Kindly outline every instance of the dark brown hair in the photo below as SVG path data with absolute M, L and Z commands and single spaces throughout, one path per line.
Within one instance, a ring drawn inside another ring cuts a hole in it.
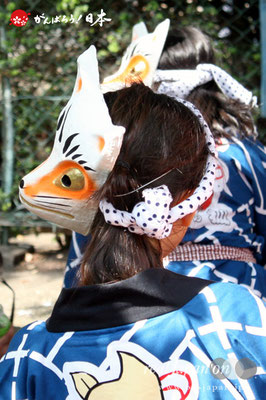
M 216 140 L 223 136 L 229 139 L 233 136 L 241 138 L 246 137 L 256 138 L 257 133 L 251 112 L 251 107 L 240 102 L 229 98 L 224 95 L 214 81 L 212 81 L 197 87 L 191 92 L 187 98 L 191 102 L 200 110 L 211 129 Z M 190 26 L 174 29 L 169 32 L 158 67 L 160 69 L 194 69 L 199 63 L 215 63 L 215 53 L 210 38 L 196 27 Z
M 158 95 L 142 84 L 134 84 L 133 86 L 111 93 L 106 93 L 105 98 L 113 123 L 126 128 L 120 153 L 114 167 L 103 186 L 95 195 L 97 202 L 104 197 L 117 208 L 131 212 L 134 205 L 138 202 L 143 200 L 140 191 L 121 197 L 116 197 L 117 194 L 123 194 L 133 190 L 166 172 L 172 171 L 148 187 L 155 187 L 163 184 L 167 185 L 175 201 L 187 191 L 195 189 L 203 175 L 208 151 L 205 141 L 205 136 L 197 118 L 188 108 L 165 95 Z M 85 252 L 82 268 L 82 284 L 88 284 L 103 283 L 126 279 L 145 269 L 162 267 L 160 245 L 156 238 L 153 242 L 145 235 L 138 235 L 130 232 L 124 228 L 110 225 L 105 222 L 102 212 L 98 211 L 94 220 L 91 231 L 92 239 Z M 182 173 L 175 169 L 180 169 Z
M 215 63 L 215 54 L 209 37 L 198 29 L 192 26 L 189 26 L 181 28 L 175 28 L 169 31 L 159 63 L 159 69 L 194 69 L 200 63 Z

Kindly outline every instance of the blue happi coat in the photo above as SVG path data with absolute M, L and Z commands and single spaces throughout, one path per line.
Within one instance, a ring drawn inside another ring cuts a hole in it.
M 63 290 L 47 323 L 39 321 L 24 328 L 15 335 L 7 354 L 0 360 L 0 400 L 82 400 L 150 400 L 263 399 L 266 391 L 266 317 L 263 301 L 243 286 L 226 283 L 214 283 L 196 278 L 190 278 L 162 269 L 150 269 L 124 281 L 106 285 L 96 285 Z
M 183 241 L 184 245 L 190 243 L 205 245 L 214 244 L 250 249 L 257 262 L 249 262 L 225 260 L 208 260 L 188 262 L 173 261 L 169 264 L 168 268 L 181 274 L 189 275 L 217 281 L 228 281 L 244 285 L 250 288 L 260 297 L 266 297 L 266 272 L 263 267 L 266 263 L 266 149 L 257 141 L 255 142 L 249 139 L 229 141 L 223 137 L 217 147 L 220 162 L 217 171 L 214 192 L 211 205 L 205 210 L 197 213 Z M 75 277 L 79 267 L 84 247 L 88 241 L 87 237 L 74 233 L 68 260 L 64 283 L 67 288 L 76 285 Z

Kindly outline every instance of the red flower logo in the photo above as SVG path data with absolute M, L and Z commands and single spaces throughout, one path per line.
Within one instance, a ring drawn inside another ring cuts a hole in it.
M 18 27 L 20 27 L 25 26 L 29 18 L 28 19 L 28 15 L 30 15 L 30 13 L 26 13 L 25 11 L 18 9 L 20 10 L 14 10 L 16 11 L 12 12 L 10 20 L 10 25 L 14 25 Z

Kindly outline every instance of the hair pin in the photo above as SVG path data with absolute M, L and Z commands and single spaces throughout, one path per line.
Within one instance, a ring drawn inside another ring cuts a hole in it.
M 177 168 L 172 168 L 172 169 L 164 173 L 158 177 L 141 186 L 136 189 L 126 193 L 122 194 L 115 195 L 112 197 L 121 197 L 137 192 L 143 188 L 158 180 L 166 175 L 175 169 L 180 173 L 183 174 L 183 172 Z

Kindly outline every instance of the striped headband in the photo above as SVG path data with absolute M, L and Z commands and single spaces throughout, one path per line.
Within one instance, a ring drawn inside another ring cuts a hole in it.
M 215 178 L 216 160 L 217 154 L 214 139 L 210 130 L 202 115 L 199 111 L 193 104 L 178 98 L 174 98 L 179 102 L 186 106 L 196 115 L 205 133 L 206 142 L 210 152 L 208 156 L 204 175 L 194 193 L 183 201 L 170 209 L 170 205 L 173 199 L 167 186 L 165 185 L 153 188 L 144 189 L 142 193 L 144 201 L 137 203 L 134 207 L 131 213 L 129 212 L 116 209 L 110 202 L 105 199 L 101 200 L 99 206 L 107 223 L 112 225 L 126 228 L 131 232 L 142 235 L 145 234 L 150 237 L 161 239 L 169 236 L 174 222 L 195 211 L 213 194 L 213 187 Z
M 214 80 L 222 92 L 228 97 L 239 101 L 247 105 L 256 106 L 257 104 L 257 97 L 255 96 L 226 72 L 222 69 L 212 64 L 200 64 L 193 70 L 177 70 L 157 70 L 155 75 L 154 82 L 161 83 L 157 91 L 159 93 L 163 93 L 173 97 L 177 96 L 180 98 L 186 98 L 194 88 L 210 81 Z

